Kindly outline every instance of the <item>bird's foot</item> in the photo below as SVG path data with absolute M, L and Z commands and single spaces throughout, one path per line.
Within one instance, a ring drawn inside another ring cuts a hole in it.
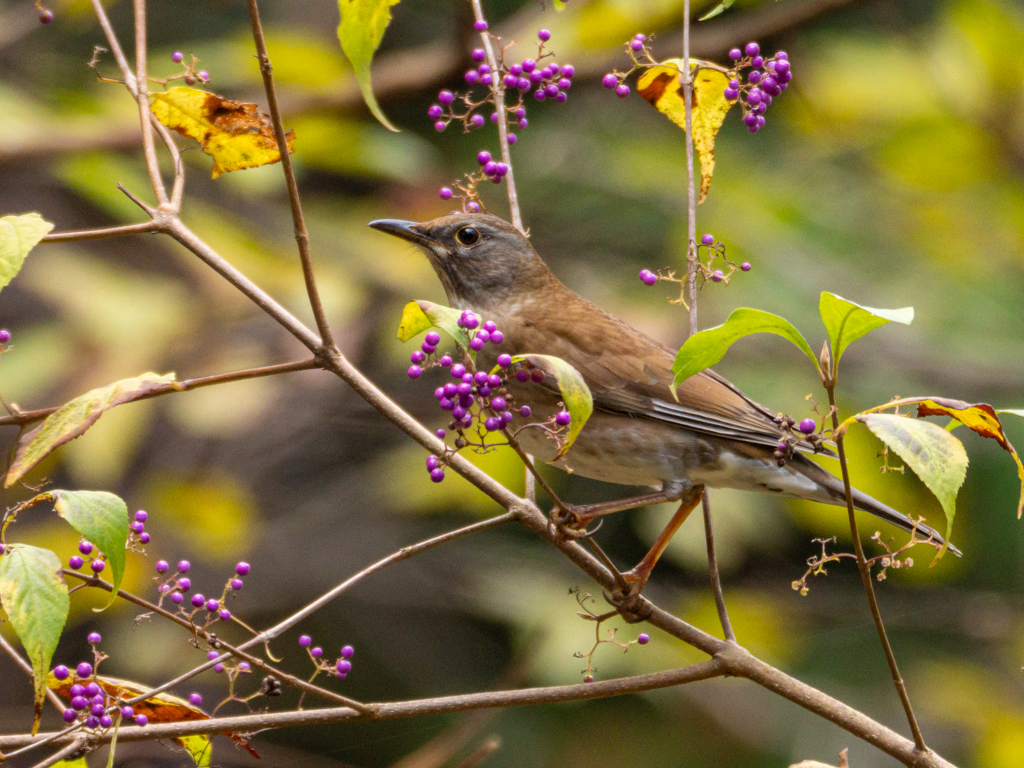
M 582 517 L 573 505 L 564 505 L 564 507 L 555 507 L 550 511 L 548 519 L 549 532 L 561 541 L 572 540 L 580 540 L 593 536 L 601 526 L 603 521 L 599 521 L 593 529 L 588 530 L 587 526 L 591 520 Z

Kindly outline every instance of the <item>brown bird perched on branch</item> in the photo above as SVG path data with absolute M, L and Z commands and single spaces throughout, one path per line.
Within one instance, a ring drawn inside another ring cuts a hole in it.
M 658 491 L 618 501 L 573 508 L 570 523 L 581 527 L 600 515 L 657 502 L 680 501 L 681 507 L 646 557 L 626 577 L 639 590 L 673 534 L 699 502 L 705 486 L 746 490 L 845 506 L 844 483 L 797 452 L 781 466 L 773 455 L 780 440 L 790 435 L 775 419 L 777 415 L 753 401 L 710 369 L 686 379 L 672 392 L 674 352 L 573 292 L 556 278 L 521 232 L 501 218 L 486 214 L 454 214 L 423 223 L 386 219 L 370 222 L 371 227 L 420 245 L 441 281 L 451 305 L 495 322 L 504 335 L 501 353 L 553 355 L 567 361 L 583 376 L 593 395 L 594 412 L 563 459 L 565 468 L 582 476 L 624 485 L 657 487 Z M 513 379 L 509 386 L 517 402 L 530 404 L 535 420 L 549 418 L 558 409 L 559 391 L 548 384 L 519 384 Z M 854 505 L 907 531 L 916 530 L 912 519 L 855 489 Z M 519 432 L 522 447 L 545 462 L 556 460 L 556 447 L 536 429 Z M 942 537 L 930 527 L 918 523 L 916 531 L 941 543 Z M 481 353 L 477 364 L 487 371 L 498 352 Z M 798 442 L 797 450 L 814 451 L 809 441 Z

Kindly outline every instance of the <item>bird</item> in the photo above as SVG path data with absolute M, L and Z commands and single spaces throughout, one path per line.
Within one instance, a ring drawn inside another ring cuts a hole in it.
M 779 414 L 753 401 L 727 380 L 708 368 L 673 387 L 674 351 L 572 291 L 555 276 L 520 230 L 500 217 L 485 213 L 457 213 L 422 223 L 389 218 L 372 221 L 369 226 L 417 245 L 425 254 L 445 290 L 450 305 L 494 322 L 503 334 L 500 353 L 553 355 L 575 367 L 590 389 L 595 409 L 564 457 L 540 429 L 517 429 L 527 422 L 551 418 L 560 408 L 559 392 L 550 381 L 520 383 L 512 376 L 507 385 L 514 400 L 532 406 L 529 420 L 518 416 L 510 427 L 526 453 L 582 476 L 616 484 L 653 488 L 651 492 L 610 502 L 574 507 L 559 520 L 581 529 L 601 515 L 658 502 L 679 502 L 681 506 L 644 559 L 623 575 L 635 593 L 641 589 L 669 540 L 699 502 L 705 488 L 731 488 L 846 507 L 844 482 L 802 454 L 816 452 L 834 455 L 824 444 L 801 440 L 783 462 L 776 455 L 780 440 L 794 437 Z M 941 545 L 944 538 L 936 531 L 854 488 L 852 495 L 855 507 Z M 478 353 L 478 368 L 489 371 L 498 353 L 489 346 Z

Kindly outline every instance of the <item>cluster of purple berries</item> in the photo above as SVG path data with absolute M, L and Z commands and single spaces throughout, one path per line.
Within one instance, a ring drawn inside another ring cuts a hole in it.
M 481 323 L 472 311 L 467 310 L 463 312 L 457 322 L 459 326 L 465 329 L 469 337 L 468 346 L 474 352 L 478 352 L 489 342 L 499 346 L 504 340 L 504 335 L 492 321 Z M 420 349 L 413 352 L 410 358 L 413 365 L 408 369 L 407 374 L 411 379 L 417 379 L 422 375 L 425 364 L 429 365 L 428 357 L 435 354 L 441 339 L 439 334 L 435 331 L 430 331 L 426 335 Z M 465 366 L 454 366 L 450 355 L 445 354 L 436 360 L 436 364 L 442 367 L 453 367 L 453 372 L 458 367 L 464 370 Z
M 193 60 L 191 64 L 186 64 L 183 78 L 186 85 L 194 85 L 197 80 L 205 84 L 210 78 L 209 73 L 204 70 L 195 71 L 194 67 L 198 60 L 193 55 Z M 183 63 L 184 59 L 184 53 L 177 51 L 173 53 L 171 58 L 173 63 Z
M 798 431 L 803 435 L 808 437 L 815 443 L 820 440 L 820 436 L 816 436 L 817 424 L 815 420 L 810 418 L 803 419 L 798 425 L 792 417 L 777 417 L 776 422 L 781 424 L 783 427 L 791 429 L 795 426 Z M 792 457 L 793 449 L 793 443 L 788 440 L 780 440 L 777 445 L 773 456 L 780 467 L 785 465 L 787 460 Z
M 743 121 L 751 133 L 757 133 L 765 124 L 764 115 L 773 98 L 779 96 L 787 87 L 792 78 L 791 66 L 786 52 L 780 51 L 768 58 L 762 57 L 758 43 L 751 42 L 743 50 L 736 48 L 729 51 L 729 57 L 734 63 L 733 71 L 736 76 L 729 82 L 724 94 L 730 102 L 743 96 Z M 739 70 L 746 67 L 752 67 L 743 84 Z
M 233 667 L 233 670 L 238 673 L 243 673 L 247 674 L 251 672 L 251 666 L 247 661 L 242 661 Z M 208 662 L 218 658 L 222 655 L 220 651 L 210 649 L 207 653 Z M 223 663 L 219 662 L 212 667 L 215 673 L 219 674 L 224 672 L 225 668 Z
M 631 89 L 624 81 L 626 74 L 610 73 L 605 75 L 602 81 L 602 86 L 609 90 L 613 90 L 619 98 L 625 98 L 630 94 Z M 626 45 L 627 51 L 636 66 L 642 66 L 637 60 L 637 54 L 647 54 L 646 42 L 648 37 L 641 33 L 637 33 Z
M 94 574 L 100 574 L 105 568 L 106 564 L 102 554 L 95 547 L 92 543 L 86 540 L 82 540 L 79 544 L 78 549 L 81 555 L 75 555 L 69 558 L 68 563 L 69 567 L 73 570 L 80 570 L 87 561 Z
M 87 662 L 82 662 L 72 671 L 67 666 L 59 665 L 52 670 L 54 678 L 62 682 L 72 678 L 75 682 L 69 688 L 70 707 L 64 711 L 62 717 L 66 723 L 71 724 L 81 720 L 84 726 L 91 729 L 107 729 L 113 726 L 117 715 L 124 721 L 131 720 L 142 727 L 148 724 L 148 718 L 144 715 L 135 715 L 131 706 L 123 706 L 118 711 L 115 700 L 103 689 L 95 675 L 93 665 Z M 101 637 L 97 632 L 89 633 L 88 642 L 95 648 L 101 641 Z
M 216 619 L 227 621 L 233 618 L 230 610 L 226 608 L 225 601 L 228 595 L 242 589 L 244 585 L 242 578 L 250 572 L 251 566 L 243 561 L 236 564 L 235 573 L 227 582 L 220 598 L 208 598 L 199 592 L 191 595 L 190 602 L 193 610 L 189 611 L 184 608 L 180 608 L 181 613 L 191 620 L 197 612 L 204 609 L 207 611 L 206 624 Z M 161 605 L 166 596 L 177 606 L 182 606 L 185 600 L 185 594 L 191 590 L 191 580 L 187 575 L 192 567 L 188 560 L 181 560 L 177 565 L 177 572 L 158 585 Z M 169 562 L 160 559 L 154 567 L 161 577 L 170 570 Z
M 351 660 L 354 655 L 354 647 L 350 645 L 345 645 L 341 648 L 339 657 L 333 665 L 327 662 L 322 662 L 323 650 L 320 646 L 309 647 L 313 644 L 311 637 L 307 635 L 301 635 L 298 641 L 300 646 L 307 649 L 310 656 L 319 670 L 331 672 L 339 679 L 346 679 L 353 666 Z
M 728 279 L 736 270 L 735 264 L 725 259 L 725 248 L 723 243 L 716 243 L 715 238 L 712 234 L 704 234 L 697 247 L 698 257 L 698 269 L 705 279 L 718 283 L 724 281 L 728 283 Z M 678 278 L 672 276 L 664 277 L 647 269 L 641 269 L 638 276 L 645 285 L 652 286 L 660 280 L 668 280 L 674 282 L 680 282 Z M 730 268 L 728 274 L 721 269 L 712 267 L 713 261 L 721 255 L 724 264 Z M 738 266 L 741 271 L 748 272 L 753 268 L 749 262 L 744 262 Z M 706 264 L 700 257 L 701 248 L 706 249 Z

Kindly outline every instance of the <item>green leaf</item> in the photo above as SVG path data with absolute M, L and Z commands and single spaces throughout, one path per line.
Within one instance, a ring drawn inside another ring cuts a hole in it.
M 174 741 L 186 750 L 195 762 L 196 768 L 211 768 L 211 745 L 209 736 L 199 734 L 175 738 Z
M 129 533 L 129 518 L 127 506 L 121 498 L 108 492 L 92 491 L 72 491 L 56 490 L 46 494 L 55 500 L 55 511 L 104 554 L 111 571 L 112 592 L 106 607 L 114 601 L 124 573 L 126 558 L 126 545 Z
M 855 417 L 864 424 L 911 468 L 938 499 L 945 513 L 947 522 L 946 537 L 947 543 L 937 555 L 936 560 L 944 553 L 949 540 L 956 511 L 956 497 L 964 481 L 968 464 L 968 458 L 962 443 L 949 432 L 934 423 L 891 414 L 875 413 L 862 413 Z
M 450 336 L 462 347 L 468 350 L 469 336 L 466 330 L 457 323 L 462 314 L 460 310 L 426 301 L 411 301 L 404 308 L 397 336 L 401 341 L 406 342 L 422 332 L 435 327 L 441 329 Z
M 81 435 L 98 420 L 105 411 L 117 405 L 136 400 L 152 392 L 173 387 L 175 380 L 174 374 L 161 375 L 146 373 L 137 377 L 123 380 L 90 391 L 70 401 L 51 414 L 37 428 L 22 433 L 19 438 L 14 458 L 6 476 L 5 487 L 9 487 L 19 480 L 55 448 Z
M 896 322 L 908 325 L 914 320 L 914 311 L 912 307 L 891 310 L 866 307 L 859 305 L 827 292 L 822 292 L 820 300 L 820 314 L 830 339 L 833 358 L 833 370 L 837 369 L 839 361 L 849 344 L 877 328 L 890 322 Z
M 563 455 L 571 446 L 593 412 L 593 399 L 592 394 L 581 374 L 572 366 L 561 358 L 547 355 L 533 354 L 524 354 L 512 356 L 512 363 L 526 361 L 547 375 L 555 378 L 565 406 L 571 417 L 569 428 L 563 448 L 559 455 Z
M 67 619 L 70 603 L 67 586 L 61 573 L 62 564 L 53 552 L 24 544 L 6 545 L 4 554 L 0 558 L 0 602 L 12 627 L 17 634 L 32 664 L 35 689 L 35 715 L 32 730 L 33 735 L 37 732 L 45 695 L 49 665 Z
M 735 0 L 724 0 L 706 14 L 698 19 L 698 21 L 705 21 L 719 15 L 729 8 L 734 4 Z
M 338 35 L 341 46 L 352 66 L 365 101 L 374 116 L 387 128 L 392 131 L 398 131 L 387 119 L 376 102 L 371 85 L 371 64 L 372 58 L 382 39 L 385 31 L 391 19 L 391 6 L 396 5 L 400 0 L 338 0 L 340 15 L 340 23 L 338 27 Z
M 32 248 L 47 234 L 53 229 L 54 225 L 46 221 L 36 212 L 22 215 L 12 215 L 0 217 L 0 289 L 8 285 L 20 270 L 25 258 Z
M 719 362 L 733 343 L 746 336 L 756 333 L 771 333 L 787 339 L 807 355 L 817 369 L 818 363 L 806 340 L 793 325 L 781 317 L 759 310 L 747 308 L 738 308 L 732 312 L 724 325 L 700 331 L 689 338 L 679 350 L 672 368 L 675 375 L 673 386 L 678 386 L 682 381 Z

